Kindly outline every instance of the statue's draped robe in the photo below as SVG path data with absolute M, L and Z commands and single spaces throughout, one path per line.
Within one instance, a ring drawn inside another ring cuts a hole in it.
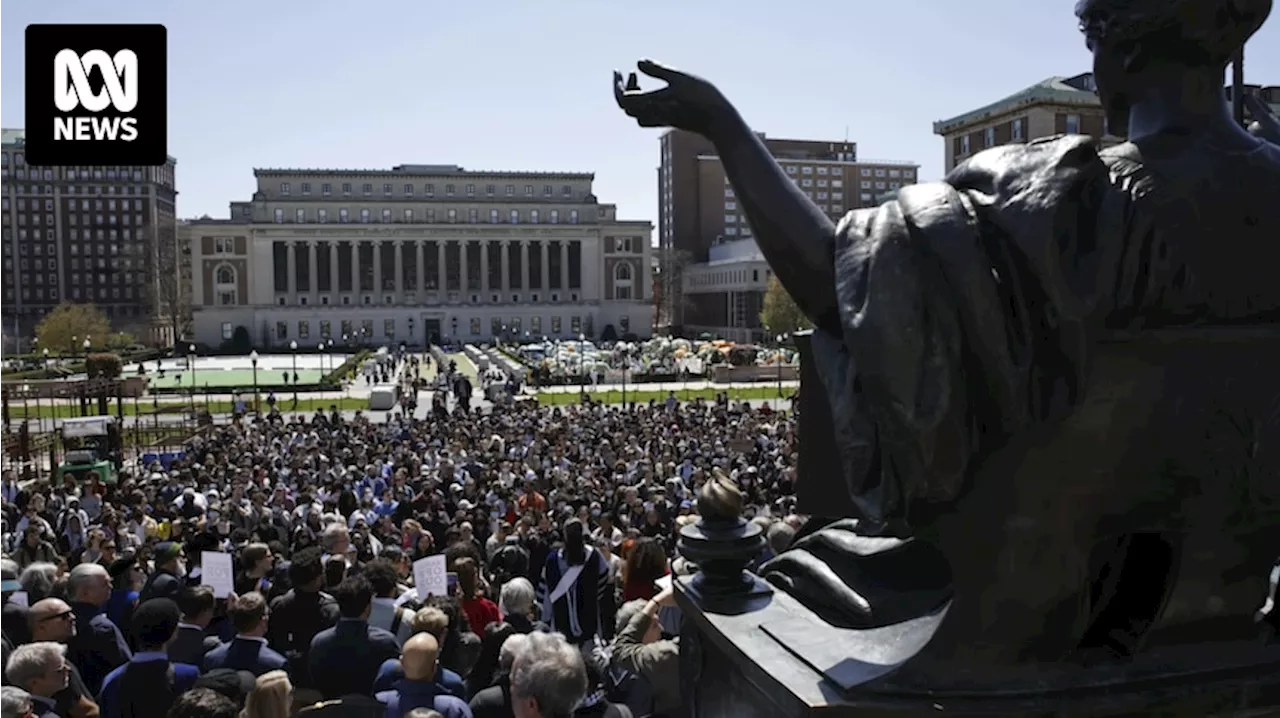
M 955 596 L 947 621 L 929 646 L 941 654 L 1056 658 L 1076 645 L 1107 599 L 1090 595 L 1090 576 L 1114 559 L 1092 552 L 1121 536 L 1144 531 L 1180 537 L 1156 625 L 1199 626 L 1217 641 L 1248 634 L 1280 542 L 1280 377 L 1280 330 L 1280 149 L 1271 144 L 1236 153 L 1184 138 L 1158 138 L 1097 152 L 1089 137 L 1069 136 L 985 150 L 938 183 L 903 188 L 896 200 L 847 214 L 833 244 L 839 321 L 817 316 L 810 352 L 831 411 L 838 466 L 799 481 L 843 480 L 859 517 L 907 528 L 942 548 L 953 568 Z M 1221 337 L 1244 328 L 1268 328 L 1265 343 Z M 1165 340 L 1208 330 L 1219 339 Z M 1227 629 L 1203 629 L 1207 621 L 1230 617 Z
M 1215 245 L 1234 241 L 1214 236 L 1214 219 L 1184 200 L 1187 192 L 1232 192 L 1235 181 L 1246 196 L 1262 181 L 1275 188 L 1276 147 L 1264 145 L 1256 154 L 1229 156 L 1225 169 L 1212 148 L 1117 147 L 1099 154 L 1088 136 L 1066 136 L 986 150 L 954 170 L 944 182 L 906 187 L 893 202 L 849 213 L 840 223 L 834 248 L 840 327 L 819 326 L 812 337 L 814 358 L 830 403 L 843 477 L 863 519 L 908 518 L 912 502 L 948 501 L 960 494 L 975 462 L 1019 431 L 1066 415 L 1083 400 L 1094 342 L 1102 331 L 1210 323 L 1277 321 L 1280 305 L 1273 251 Z M 1276 228 L 1278 195 L 1270 208 L 1243 208 L 1261 213 L 1257 220 Z M 1171 179 L 1152 180 L 1168 161 Z M 1152 219 L 1157 217 L 1176 231 L 1162 232 Z

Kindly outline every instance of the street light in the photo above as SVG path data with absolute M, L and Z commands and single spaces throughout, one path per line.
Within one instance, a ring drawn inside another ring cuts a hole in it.
M 196 354 L 196 345 L 190 344 L 188 348 L 188 359 L 189 369 L 191 376 L 191 410 L 194 416 L 195 410 L 194 395 L 196 391 L 196 366 L 195 362 Z
M 83 347 L 85 354 L 86 360 L 91 348 L 91 339 L 87 335 L 83 342 Z
M 782 384 L 783 378 L 783 346 L 788 337 L 786 332 L 777 336 L 777 342 L 779 346 L 777 360 L 776 358 L 777 368 L 777 394 L 780 400 L 783 396 Z
M 294 394 L 294 408 L 296 409 L 298 401 L 298 396 L 297 385 L 298 381 L 297 368 L 297 353 L 298 345 L 296 340 L 291 340 L 290 344 L 290 348 L 293 354 L 292 364 L 293 364 L 293 378 Z
M 249 356 L 251 363 L 253 380 L 254 402 L 254 409 L 255 413 L 260 413 L 259 393 L 258 386 L 257 372 L 259 355 L 256 350 L 252 350 Z

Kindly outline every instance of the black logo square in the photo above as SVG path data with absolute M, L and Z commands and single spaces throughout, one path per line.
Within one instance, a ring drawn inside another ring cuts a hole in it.
M 28 164 L 39 166 L 76 165 L 164 165 L 167 159 L 167 29 L 162 25 L 32 25 L 26 27 L 25 68 L 25 157 Z

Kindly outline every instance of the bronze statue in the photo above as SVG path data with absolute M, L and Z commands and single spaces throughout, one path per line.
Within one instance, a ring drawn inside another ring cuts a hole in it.
M 645 60 L 637 67 L 668 86 L 648 92 L 614 72 L 618 105 L 643 127 L 667 126 L 700 134 L 713 143 L 761 249 L 784 286 L 816 327 L 811 348 L 835 429 L 829 476 L 802 476 L 800 481 L 842 480 L 856 507 L 856 518 L 822 523 L 761 569 L 765 578 L 833 626 L 859 629 L 897 624 L 945 608 L 949 614 L 918 658 L 951 666 L 929 678 L 931 688 L 1033 663 L 1132 661 L 1141 654 L 1207 641 L 1259 641 L 1255 616 L 1280 545 L 1280 145 L 1280 124 L 1254 97 L 1252 134 L 1234 121 L 1222 90 L 1225 66 L 1270 13 L 1271 0 L 1085 0 L 1076 7 L 1111 128 L 1128 128 L 1128 143 L 1101 151 L 1089 136 L 1064 136 L 988 149 L 955 169 L 941 182 L 905 188 L 894 202 L 850 212 L 835 226 L 784 173 L 730 102 L 709 81 Z M 884 554 L 910 557 L 886 569 Z

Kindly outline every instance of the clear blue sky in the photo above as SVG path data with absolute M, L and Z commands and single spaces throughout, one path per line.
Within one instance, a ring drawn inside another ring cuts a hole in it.
M 609 72 L 647 56 L 702 75 L 717 83 L 755 128 L 775 136 L 839 140 L 848 132 L 863 157 L 919 161 L 924 180 L 941 176 L 943 141 L 931 133 L 931 122 L 967 111 L 1048 77 L 1089 70 L 1089 59 L 1075 25 L 1072 0 L 801 0 L 790 2 L 754 0 L 573 0 L 489 2 L 285 0 L 158 1 L 4 0 L 1 18 L 2 125 L 23 125 L 23 30 L 28 23 L 163 23 L 169 30 L 169 153 L 178 159 L 179 215 L 226 217 L 229 201 L 250 198 L 253 167 L 387 167 L 403 163 L 459 164 L 470 169 L 594 171 L 600 200 L 617 203 L 622 217 L 656 220 L 657 130 L 641 130 L 613 104 Z M 1274 16 L 1255 38 L 1245 61 L 1249 82 L 1280 85 L 1280 20 Z

